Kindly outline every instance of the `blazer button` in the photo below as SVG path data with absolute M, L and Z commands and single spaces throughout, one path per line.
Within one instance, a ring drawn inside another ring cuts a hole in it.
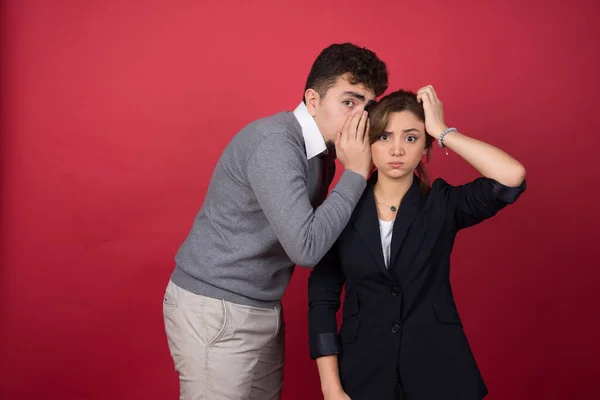
M 391 294 L 392 296 L 396 296 L 400 293 L 400 289 L 396 287 L 393 287 L 391 290 Z
M 400 326 L 398 324 L 394 324 L 391 331 L 395 334 L 399 332 L 400 330 Z

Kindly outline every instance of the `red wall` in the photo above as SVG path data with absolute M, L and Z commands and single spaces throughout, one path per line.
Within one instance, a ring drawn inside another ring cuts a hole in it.
M 161 301 L 176 251 L 200 206 L 215 162 L 230 137 L 251 120 L 297 106 L 311 62 L 321 49 L 333 42 L 352 41 L 372 48 L 390 65 L 392 89 L 434 85 L 445 105 L 447 121 L 465 133 L 500 146 L 527 165 L 529 189 L 519 202 L 492 220 L 460 234 L 454 255 L 453 284 L 469 338 L 494 400 L 567 399 L 600 398 L 598 295 L 599 272 L 597 191 L 600 150 L 598 123 L 600 7 L 597 1 L 448 1 L 329 2 L 313 0 L 296 2 L 264 1 L 253 2 L 145 1 L 7 0 L 2 2 L 1 92 L 2 96 L 0 312 L 0 399 L 175 399 L 178 385 L 163 332 Z M 316 366 L 308 357 L 306 319 L 306 269 L 296 274 L 284 299 L 289 327 L 284 400 L 320 398 Z M 435 151 L 430 170 L 456 184 L 475 177 L 475 172 L 455 155 Z

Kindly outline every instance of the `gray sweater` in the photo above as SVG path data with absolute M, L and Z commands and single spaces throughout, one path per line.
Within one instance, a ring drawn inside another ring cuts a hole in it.
M 234 136 L 223 152 L 215 168 L 202 206 L 186 239 L 176 255 L 176 266 L 170 278 L 175 284 L 191 292 L 240 304 L 262 307 L 271 307 L 279 302 L 292 275 L 295 264 L 311 268 L 325 255 L 343 230 L 366 186 L 365 178 L 352 171 L 345 171 L 325 201 L 314 210 L 311 204 L 308 183 L 308 164 L 301 127 L 292 112 L 283 112 L 254 121 Z

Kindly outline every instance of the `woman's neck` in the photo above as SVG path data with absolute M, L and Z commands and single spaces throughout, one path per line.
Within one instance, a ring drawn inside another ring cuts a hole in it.
M 374 193 L 377 200 L 383 203 L 398 206 L 406 193 L 410 188 L 414 179 L 414 174 L 408 174 L 404 177 L 396 179 L 390 178 L 380 173 L 374 186 Z

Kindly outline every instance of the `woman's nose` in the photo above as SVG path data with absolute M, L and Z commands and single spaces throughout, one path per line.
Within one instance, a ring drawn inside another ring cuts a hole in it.
M 404 153 L 404 148 L 401 142 L 394 142 L 392 145 L 392 155 L 397 155 L 395 156 L 403 155 Z

